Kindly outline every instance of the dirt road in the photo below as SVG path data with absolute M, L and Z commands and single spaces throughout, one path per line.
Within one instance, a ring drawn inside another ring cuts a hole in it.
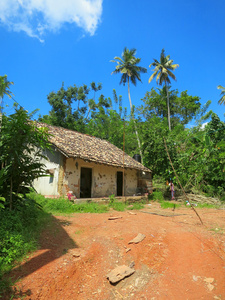
M 16 291 L 14 299 L 50 300 L 93 299 L 161 299 L 187 300 L 205 299 L 225 299 L 225 210 L 197 209 L 204 223 L 203 227 L 191 208 L 181 208 L 174 211 L 170 209 L 162 210 L 157 203 L 152 203 L 140 211 L 136 211 L 132 213 L 111 211 L 105 214 L 76 214 L 69 216 L 54 217 L 53 225 L 46 228 L 41 239 L 41 249 L 37 251 L 12 273 L 14 278 L 20 278 L 15 287 Z M 132 266 L 135 270 L 134 274 L 113 285 L 107 280 L 107 274 L 118 265 Z M 146 236 L 144 240 L 137 244 L 128 244 L 139 232 Z M 118 216 L 123 218 L 108 220 L 110 216 Z

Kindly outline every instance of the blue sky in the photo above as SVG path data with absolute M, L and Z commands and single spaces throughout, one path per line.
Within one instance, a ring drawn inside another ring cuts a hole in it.
M 217 88 L 218 85 L 225 86 L 225 40 L 224 36 L 225 20 L 224 16 L 225 8 L 225 0 L 163 0 L 159 1 L 143 0 L 139 1 L 117 0 L 20 0 L 0 0 L 0 34 L 1 40 L 0 55 L 1 75 L 8 74 L 8 81 L 13 81 L 15 85 L 11 88 L 15 99 L 22 106 L 30 112 L 37 108 L 41 109 L 38 114 L 48 114 L 50 107 L 47 101 L 47 95 L 52 91 L 57 91 L 64 81 L 64 86 L 89 84 L 93 81 L 102 83 L 103 87 L 102 92 L 106 97 L 112 97 L 112 90 L 116 89 L 118 95 L 123 95 L 123 106 L 129 107 L 127 91 L 127 86 L 119 85 L 120 75 L 110 75 L 116 65 L 110 61 L 116 56 L 121 56 L 124 47 L 137 49 L 137 57 L 141 58 L 141 66 L 148 68 L 148 73 L 141 76 L 142 83 L 138 82 L 137 87 L 131 86 L 131 95 L 132 101 L 135 106 L 141 105 L 145 93 L 153 87 L 157 87 L 155 80 L 149 85 L 148 80 L 152 73 L 149 65 L 154 58 L 159 59 L 162 48 L 180 67 L 174 71 L 178 81 L 172 83 L 172 88 L 181 91 L 188 90 L 188 94 L 200 97 L 203 105 L 209 100 L 213 101 L 210 107 L 224 122 L 225 106 L 219 106 L 220 92 Z M 11 105 L 12 101 L 5 98 L 3 103 Z

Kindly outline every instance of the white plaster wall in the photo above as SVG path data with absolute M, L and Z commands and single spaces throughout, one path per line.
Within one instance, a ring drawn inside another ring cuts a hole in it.
M 66 163 L 64 172 L 63 185 L 63 194 L 65 195 L 70 191 L 72 191 L 74 195 L 78 198 L 80 197 L 80 164 L 81 160 L 80 159 L 76 159 L 71 158 L 67 159 L 66 158 Z
M 34 180 L 33 184 L 36 191 L 41 194 L 47 196 L 59 196 L 58 189 L 58 181 L 59 169 L 61 161 L 61 155 L 57 150 L 53 150 L 52 154 L 49 150 L 46 150 L 43 154 L 48 157 L 48 160 L 44 159 L 41 159 L 41 163 L 44 163 L 46 167 L 46 170 L 53 170 L 53 176 L 39 177 L 38 179 Z
M 131 170 L 129 169 L 125 171 L 125 185 L 126 195 L 128 196 L 135 195 L 137 190 L 137 186 L 138 182 L 137 177 L 137 170 Z
M 92 197 L 107 197 L 112 194 L 116 195 L 117 191 L 117 172 L 119 171 L 123 172 L 123 168 L 118 168 L 105 165 L 98 164 L 86 162 L 80 159 L 74 159 L 70 158 L 66 160 L 65 173 L 63 183 L 63 194 L 66 195 L 68 191 L 72 191 L 76 196 L 78 198 L 80 198 L 80 178 L 81 168 L 83 167 L 92 169 Z M 125 170 L 125 195 L 132 195 L 136 193 L 137 185 L 137 170 Z

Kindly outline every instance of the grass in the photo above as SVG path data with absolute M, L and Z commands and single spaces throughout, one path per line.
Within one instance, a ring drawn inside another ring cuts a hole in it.
M 79 204 L 75 204 L 72 202 L 68 200 L 63 198 L 53 199 L 48 199 L 43 196 L 39 195 L 35 193 L 31 193 L 27 197 L 34 199 L 38 204 L 42 206 L 43 210 L 49 213 L 56 214 L 54 215 L 61 214 L 82 213 L 103 213 L 108 211 L 109 209 L 107 205 L 100 204 L 91 202 L 87 202 Z
M 127 206 L 127 209 L 130 210 L 139 210 L 144 208 L 144 204 L 146 203 L 140 202 L 136 202 L 134 203 L 130 204 L 132 205 Z
M 67 199 L 62 198 L 54 199 L 49 199 L 35 193 L 28 194 L 28 198 L 36 201 L 42 207 L 45 212 L 54 214 L 55 215 L 67 214 L 78 213 L 103 213 L 107 212 L 111 208 L 117 211 L 134 210 L 142 209 L 144 207 L 143 203 L 137 202 L 133 203 L 129 203 L 121 202 L 116 199 L 114 195 L 109 196 L 109 204 L 101 204 L 87 201 L 87 202 L 76 204 L 72 202 Z
M 117 211 L 134 210 L 138 210 L 143 208 L 144 206 L 143 202 L 135 202 L 133 203 L 121 202 L 116 199 L 114 195 L 111 195 L 109 198 L 109 207 L 110 207 Z
M 170 208 L 178 208 L 182 205 L 181 204 L 177 204 L 172 202 L 166 201 L 160 201 L 160 204 L 161 208 L 165 209 Z
M 197 206 L 199 208 L 213 208 L 214 209 L 219 208 L 219 206 L 214 204 L 202 203 L 198 203 Z
M 224 230 L 225 232 L 224 228 L 216 227 L 217 228 L 213 228 L 209 231 L 213 231 L 215 233 L 220 234 L 224 234 Z
M 124 202 L 115 201 L 115 202 L 110 205 L 110 207 L 117 211 L 125 211 L 125 210 L 127 206 L 128 205 Z

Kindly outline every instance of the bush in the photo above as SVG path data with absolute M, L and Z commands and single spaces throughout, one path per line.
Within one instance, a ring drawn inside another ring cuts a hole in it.
M 114 203 L 116 200 L 115 195 L 113 194 L 109 196 L 109 206 L 111 207 Z
M 150 200 L 157 201 L 162 201 L 164 200 L 163 193 L 160 191 L 156 191 L 154 192 L 148 196 L 149 201 Z

